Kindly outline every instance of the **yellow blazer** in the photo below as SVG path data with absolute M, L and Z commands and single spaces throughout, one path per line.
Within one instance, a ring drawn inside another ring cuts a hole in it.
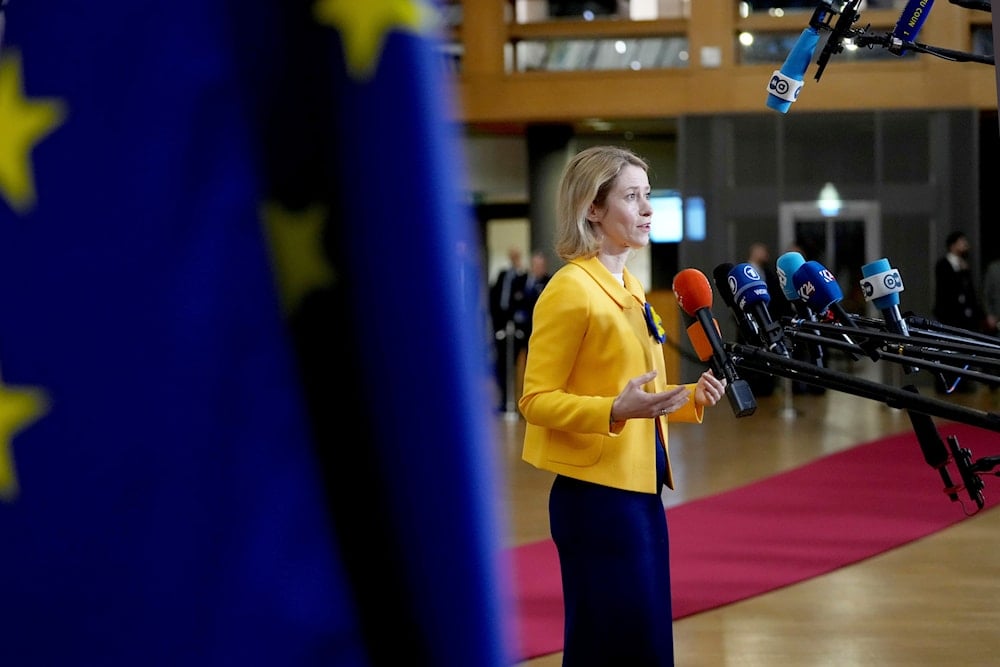
M 656 493 L 655 442 L 655 428 L 660 427 L 665 448 L 667 441 L 667 416 L 654 419 L 631 419 L 611 430 L 610 418 L 612 403 L 629 380 L 656 368 L 658 374 L 646 387 L 647 392 L 662 392 L 673 386 L 667 383 L 663 353 L 647 327 L 644 311 L 645 295 L 641 283 L 625 269 L 624 276 L 625 288 L 596 257 L 570 261 L 555 273 L 542 292 L 533 311 L 533 329 L 529 340 L 523 390 L 518 406 L 527 422 L 522 454 L 523 460 L 541 469 L 595 483 L 628 490 Z M 693 395 L 685 406 L 668 417 L 673 421 L 702 423 L 704 408 L 693 401 L 694 384 L 686 384 Z M 674 487 L 668 456 L 668 486 Z

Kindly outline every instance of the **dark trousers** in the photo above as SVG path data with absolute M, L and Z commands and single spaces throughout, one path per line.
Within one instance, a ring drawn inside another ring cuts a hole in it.
M 669 542 L 665 511 L 659 494 L 630 492 L 557 475 L 551 490 L 549 504 L 551 531 L 559 554 L 565 610 L 563 667 L 593 666 L 668 667 L 673 665 L 672 610 L 669 565 Z M 657 443 L 658 490 L 662 488 L 667 463 L 663 447 Z
M 517 366 L 519 357 L 522 351 L 526 349 L 526 338 L 523 331 L 514 328 L 499 331 L 494 334 L 495 343 L 494 372 L 499 394 L 498 407 L 500 411 L 506 410 L 508 398 L 513 398 L 516 403 Z M 509 339 L 507 336 L 510 331 L 514 332 Z

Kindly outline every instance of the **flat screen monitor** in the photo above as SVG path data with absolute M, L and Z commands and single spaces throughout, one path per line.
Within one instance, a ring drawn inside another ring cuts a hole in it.
M 684 238 L 689 241 L 704 241 L 706 233 L 706 226 L 705 203 L 703 198 L 699 196 L 690 196 L 685 198 L 684 203 Z
M 650 237 L 650 241 L 654 243 L 678 243 L 683 239 L 684 231 L 683 201 L 679 192 L 671 190 L 661 190 L 651 192 L 650 199 L 653 209 Z

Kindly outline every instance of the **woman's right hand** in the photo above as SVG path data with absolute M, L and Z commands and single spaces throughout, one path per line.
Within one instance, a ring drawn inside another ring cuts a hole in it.
M 652 370 L 629 381 L 613 403 L 611 413 L 611 421 L 618 422 L 633 418 L 651 418 L 672 413 L 684 406 L 691 398 L 691 391 L 685 385 L 680 385 L 664 392 L 652 393 L 646 391 L 643 387 L 657 376 L 657 370 Z

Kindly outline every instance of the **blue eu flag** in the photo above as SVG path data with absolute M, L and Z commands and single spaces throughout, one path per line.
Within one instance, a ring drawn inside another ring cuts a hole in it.
M 0 663 L 14 665 L 361 665 L 381 663 L 387 646 L 402 650 L 411 664 L 500 665 L 506 653 L 498 589 L 504 585 L 496 519 L 493 452 L 476 292 L 479 243 L 461 201 L 461 158 L 447 121 L 449 92 L 434 59 L 432 7 L 416 0 L 208 1 L 189 4 L 13 0 L 7 6 L 0 74 Z

